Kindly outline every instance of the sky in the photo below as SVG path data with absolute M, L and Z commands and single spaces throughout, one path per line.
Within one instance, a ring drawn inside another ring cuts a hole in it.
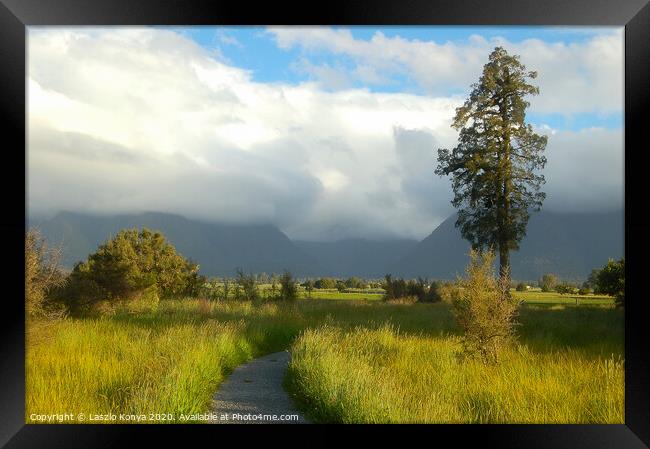
M 593 27 L 211 27 L 29 27 L 27 81 L 27 207 L 31 216 L 48 216 L 62 210 L 101 214 L 153 211 L 174 213 L 202 221 L 274 224 L 295 240 L 334 240 L 344 238 L 424 238 L 454 211 L 450 178 L 434 175 L 438 148 L 453 148 L 459 134 L 450 126 L 456 109 L 463 103 L 496 45 L 519 57 L 527 69 L 537 71 L 540 94 L 526 99 L 531 103 L 525 118 L 539 134 L 548 135 L 544 210 L 566 212 L 604 211 L 623 208 L 623 28 Z

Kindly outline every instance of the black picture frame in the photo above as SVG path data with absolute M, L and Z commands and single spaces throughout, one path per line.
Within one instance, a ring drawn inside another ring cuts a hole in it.
M 25 91 L 26 69 L 26 25 L 242 25 L 294 24 L 315 25 L 612 25 L 625 27 L 625 252 L 627 272 L 625 323 L 625 425 L 442 425 L 420 426 L 347 426 L 344 431 L 382 437 L 386 434 L 407 431 L 432 444 L 449 440 L 455 445 L 477 440 L 482 447 L 533 448 L 641 448 L 650 446 L 650 354 L 645 343 L 648 339 L 647 309 L 643 295 L 645 264 L 649 248 L 650 223 L 645 212 L 645 181 L 647 169 L 643 160 L 646 144 L 647 113 L 650 103 L 650 7 L 646 0 L 545 0 L 494 1 L 465 0 L 443 1 L 421 0 L 380 1 L 338 0 L 314 4 L 306 2 L 293 5 L 274 2 L 252 3 L 210 0 L 0 0 L 0 102 L 4 172 L 1 179 L 5 202 L 0 227 L 7 251 L 5 277 L 12 288 L 3 298 L 0 350 L 0 444 L 9 447 L 128 447 L 142 442 L 167 445 L 182 438 L 183 446 L 200 443 L 188 439 L 187 432 L 221 445 L 223 435 L 236 433 L 243 439 L 252 431 L 250 427 L 183 425 L 166 426 L 120 425 L 25 425 L 25 329 L 22 276 L 23 242 L 25 227 L 25 183 L 20 182 L 21 174 L 25 173 L 26 117 Z M 304 443 L 338 441 L 339 437 L 322 426 L 303 426 L 300 433 L 312 434 Z M 287 429 L 281 426 L 255 426 L 255 432 L 274 433 Z

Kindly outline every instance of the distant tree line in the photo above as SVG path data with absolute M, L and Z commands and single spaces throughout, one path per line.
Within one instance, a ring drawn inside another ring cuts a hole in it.
M 593 269 L 587 279 L 579 286 L 569 282 L 560 282 L 557 276 L 553 274 L 546 274 L 541 277 L 538 283 L 542 292 L 556 292 L 562 294 L 573 294 L 586 295 L 592 293 L 597 294 L 608 295 L 614 297 L 617 305 L 623 306 L 625 301 L 625 260 L 622 258 L 619 260 L 610 259 L 604 267 L 599 269 Z
M 147 303 L 155 306 L 161 298 L 203 297 L 209 300 L 248 300 L 253 301 L 276 300 L 282 301 L 295 300 L 298 296 L 299 284 L 290 272 L 286 270 L 281 276 L 247 273 L 238 268 L 235 279 L 208 279 L 198 274 L 199 266 L 178 253 L 159 231 L 131 229 L 123 230 L 103 244 L 84 261 L 77 263 L 69 274 L 59 266 L 61 248 L 51 248 L 37 230 L 31 229 L 25 235 L 25 289 L 27 314 L 31 317 L 60 315 L 65 311 L 75 314 L 89 310 L 101 303 L 115 304 L 126 301 Z M 420 278 L 407 280 L 392 277 L 389 273 L 382 282 L 368 281 L 354 276 L 344 280 L 326 277 L 315 280 L 307 279 L 301 284 L 310 297 L 314 289 L 336 289 L 346 291 L 373 288 L 383 288 L 385 301 L 408 300 L 415 302 L 436 302 L 450 299 L 450 284 Z M 564 294 L 586 294 L 592 292 L 614 296 L 618 305 L 623 305 L 625 299 L 624 258 L 617 261 L 611 260 L 603 268 L 594 270 L 580 288 L 570 283 L 562 282 L 553 274 L 544 275 L 538 283 L 543 291 L 554 291 Z M 516 288 L 521 291 L 528 287 L 520 282 Z
M 390 301 L 408 298 L 412 298 L 417 302 L 438 302 L 442 300 L 439 283 L 435 281 L 430 282 L 426 279 L 420 278 L 416 280 L 406 280 L 402 278 L 393 279 L 391 274 L 387 274 L 382 286 L 385 291 L 384 300 Z
M 61 249 L 48 247 L 47 242 L 35 228 L 25 234 L 25 251 L 26 309 L 28 317 L 49 316 L 58 313 L 82 314 L 102 306 L 109 306 L 124 303 L 139 303 L 155 307 L 161 298 L 167 299 L 204 296 L 208 299 L 259 300 L 292 300 L 297 298 L 297 284 L 291 273 L 287 271 L 278 278 L 279 288 L 274 277 L 270 294 L 262 296 L 258 287 L 258 277 L 252 274 L 245 274 L 240 268 L 234 281 L 225 278 L 219 283 L 199 275 L 199 265 L 180 255 L 161 233 L 145 229 L 124 229 L 104 243 L 84 261 L 76 263 L 70 273 L 66 273 L 59 265 Z

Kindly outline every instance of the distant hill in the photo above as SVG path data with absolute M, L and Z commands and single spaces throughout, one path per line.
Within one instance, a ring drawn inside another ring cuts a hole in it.
M 321 274 L 327 276 L 342 277 L 357 276 L 365 278 L 380 278 L 387 274 L 396 260 L 405 255 L 418 244 L 418 240 L 398 239 L 381 241 L 361 239 L 346 239 L 330 242 L 295 241 L 297 246 L 320 263 L 327 270 Z
M 144 227 L 162 232 L 181 254 L 199 263 L 202 275 L 234 275 L 237 267 L 241 267 L 245 271 L 275 273 L 281 273 L 286 268 L 297 276 L 314 275 L 323 271 L 318 262 L 298 248 L 287 236 L 275 227 L 270 225 L 238 225 L 206 223 L 187 219 L 177 215 L 159 213 L 107 216 L 97 216 L 68 212 L 62 212 L 50 219 L 36 223 L 51 244 L 63 243 L 64 251 L 63 263 L 70 268 L 77 261 L 84 260 L 102 243 L 123 228 Z
M 512 278 L 519 280 L 536 280 L 545 273 L 553 273 L 566 280 L 576 280 L 586 278 L 592 269 L 604 265 L 609 258 L 619 258 L 623 256 L 624 246 L 624 219 L 622 211 L 605 213 L 557 213 L 542 211 L 532 213 L 527 229 L 527 234 L 521 243 L 519 251 L 511 253 Z M 419 276 L 443 279 L 454 279 L 457 274 L 462 274 L 468 261 L 469 243 L 462 238 L 459 230 L 455 227 L 456 215 L 454 214 L 438 226 L 435 230 L 408 253 L 392 265 L 392 272 L 397 275 L 412 277 Z
M 360 239 L 350 239 L 328 242 L 292 241 L 277 228 L 271 225 L 218 224 L 191 220 L 172 214 L 154 213 L 108 216 L 97 216 L 68 212 L 62 212 L 52 218 L 35 222 L 51 244 L 64 243 L 64 265 L 71 267 L 75 262 L 86 259 L 99 245 L 123 228 L 144 227 L 163 232 L 180 253 L 200 264 L 202 274 L 210 276 L 234 275 L 237 267 L 250 272 L 280 273 L 286 268 L 298 277 L 321 276 L 378 278 L 387 273 L 410 278 L 418 276 L 441 279 L 452 279 L 463 272 L 468 260 L 469 243 L 462 239 L 454 224 L 457 216 L 450 216 L 422 241 L 393 239 L 381 241 Z M 532 215 L 520 250 L 511 254 L 513 280 L 537 280 L 542 274 L 553 273 L 566 280 L 584 279 L 593 268 L 603 266 L 610 257 L 619 258 L 623 255 L 624 241 L 623 211 L 612 213 L 567 214 L 542 211 Z

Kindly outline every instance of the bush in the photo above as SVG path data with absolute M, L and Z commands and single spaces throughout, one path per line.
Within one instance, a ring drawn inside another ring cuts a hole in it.
M 516 291 L 520 292 L 527 291 L 528 287 L 529 286 L 525 283 L 521 282 L 516 285 Z
M 542 292 L 552 292 L 557 284 L 557 278 L 555 275 L 551 274 L 546 274 L 542 276 L 542 277 L 539 281 L 539 288 L 540 286 Z
M 310 279 L 307 279 L 303 284 L 307 293 L 310 298 L 314 289 L 314 281 Z
M 292 275 L 289 271 L 285 271 L 280 278 L 280 292 L 279 299 L 284 300 L 295 300 L 297 297 L 297 288 L 296 283 Z
M 418 298 L 415 296 L 404 296 L 399 298 L 391 299 L 387 299 L 386 302 L 392 304 L 414 304 L 418 302 Z
M 438 295 L 441 301 L 447 303 L 451 304 L 453 298 L 454 292 L 458 287 L 452 282 L 438 282 L 436 290 Z
M 601 293 L 598 290 L 598 277 L 600 273 L 601 270 L 597 269 L 592 269 L 592 270 L 586 281 L 583 283 L 583 287 L 591 289 L 595 294 Z
M 583 296 L 586 295 L 590 294 L 592 291 L 590 288 L 583 286 L 578 290 L 578 294 Z
M 326 277 L 327 278 L 322 278 L 316 281 L 315 282 L 314 287 L 318 289 L 332 289 L 336 288 L 337 284 L 336 280 L 332 278 Z
M 515 316 L 518 304 L 509 293 L 500 279 L 495 278 L 492 266 L 495 257 L 492 251 L 481 254 L 471 249 L 470 256 L 470 262 L 466 270 L 467 277 L 458 279 L 458 288 L 453 290 L 452 295 L 453 311 L 459 326 L 464 332 L 463 341 L 464 352 L 470 356 L 479 355 L 484 363 L 497 363 L 500 350 L 514 335 Z
M 57 289 L 63 286 L 66 281 L 65 275 L 59 266 L 59 262 L 61 254 L 61 248 L 50 248 L 38 230 L 30 229 L 25 235 L 25 304 L 28 317 L 53 317 L 60 314 L 60 310 L 52 299 L 51 294 Z
M 606 266 L 598 272 L 597 280 L 598 290 L 600 292 L 614 297 L 618 306 L 624 306 L 625 300 L 625 262 L 623 257 L 619 261 L 609 260 Z
M 555 290 L 557 293 L 564 294 L 573 294 L 577 292 L 577 288 L 574 286 L 570 284 L 565 282 L 566 283 L 562 283 L 555 286 Z
M 238 300 L 252 300 L 250 301 L 258 300 L 260 297 L 257 285 L 256 276 L 251 273 L 251 274 L 246 275 L 241 269 L 237 269 L 236 287 L 235 294 L 235 298 Z
M 135 294 L 134 296 L 129 302 L 127 306 L 130 313 L 139 313 L 154 312 L 157 310 L 159 303 L 159 299 L 158 292 L 154 284 L 148 288 Z
M 413 280 L 406 281 L 400 278 L 393 280 L 391 275 L 387 273 L 382 287 L 385 291 L 384 298 L 385 301 L 394 301 L 403 298 L 411 297 L 416 298 L 417 302 L 437 302 L 441 300 L 440 290 L 440 284 L 434 281 L 429 284 L 427 280 L 420 278 Z
M 151 231 L 145 228 L 141 232 L 137 229 L 122 230 L 115 237 L 100 245 L 96 252 L 90 255 L 87 261 L 75 265 L 63 294 L 70 309 L 75 312 L 81 311 L 96 302 L 102 300 L 115 301 L 140 298 L 143 292 L 155 289 L 157 296 L 168 297 L 176 297 L 190 293 L 198 295 L 199 287 L 205 280 L 198 275 L 198 265 L 187 260 L 177 253 L 174 247 L 168 243 L 161 233 Z
M 361 279 L 357 277 L 350 277 L 345 281 L 345 285 L 347 288 L 356 289 L 363 289 L 367 288 L 367 283 Z

